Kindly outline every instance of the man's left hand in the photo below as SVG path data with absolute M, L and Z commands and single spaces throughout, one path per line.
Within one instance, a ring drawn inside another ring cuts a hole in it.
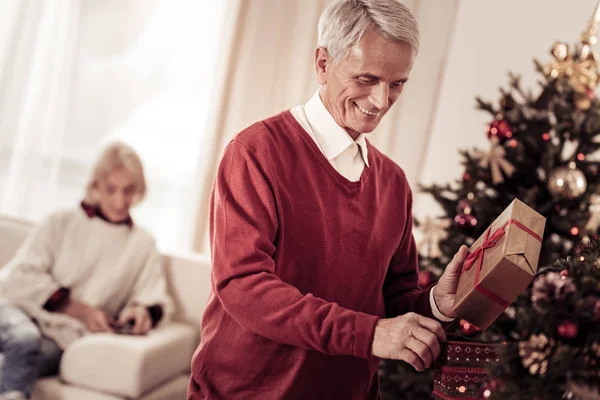
M 152 320 L 148 311 L 146 307 L 138 305 L 132 305 L 127 307 L 120 313 L 117 324 L 122 327 L 126 325 L 129 321 L 133 321 L 134 323 L 131 329 L 130 333 L 134 335 L 144 335 L 148 333 L 152 326 Z
M 459 280 L 464 261 L 468 253 L 468 249 L 466 245 L 462 245 L 446 268 L 435 287 L 434 292 L 434 299 L 439 310 L 442 314 L 450 318 L 456 317 L 456 315 L 452 309 L 454 303 Z

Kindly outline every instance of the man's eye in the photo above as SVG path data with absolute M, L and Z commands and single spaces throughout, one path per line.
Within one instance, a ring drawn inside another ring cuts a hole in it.
M 403 87 L 405 82 L 399 81 L 401 82 L 394 82 L 392 83 L 392 87 L 397 88 L 401 88 Z
M 375 81 L 375 79 L 366 77 L 359 77 L 358 80 L 361 84 L 373 84 Z

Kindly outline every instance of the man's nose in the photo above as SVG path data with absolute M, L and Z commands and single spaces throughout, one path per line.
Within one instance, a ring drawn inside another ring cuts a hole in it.
M 387 84 L 381 81 L 378 85 L 374 86 L 373 90 L 371 94 L 370 99 L 371 103 L 380 110 L 384 110 L 387 106 L 389 101 L 389 88 Z

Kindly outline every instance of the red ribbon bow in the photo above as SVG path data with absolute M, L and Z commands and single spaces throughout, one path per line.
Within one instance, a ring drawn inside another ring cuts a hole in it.
M 483 255 L 483 253 L 486 249 L 494 247 L 500 239 L 505 233 L 504 226 L 497 229 L 492 236 L 488 238 L 484 241 L 482 245 L 473 252 L 468 255 L 463 264 L 463 268 L 462 272 L 468 271 L 473 265 L 478 258 Z M 486 236 L 488 236 L 491 228 L 490 226 L 486 231 Z

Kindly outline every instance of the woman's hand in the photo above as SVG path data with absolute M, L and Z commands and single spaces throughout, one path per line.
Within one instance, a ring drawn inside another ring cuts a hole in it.
M 152 326 L 152 320 L 148 311 L 146 307 L 138 305 L 132 305 L 125 308 L 120 314 L 117 322 L 118 326 L 122 327 L 127 325 L 131 321 L 133 321 L 133 325 L 129 333 L 136 335 L 144 335 L 148 333 Z

